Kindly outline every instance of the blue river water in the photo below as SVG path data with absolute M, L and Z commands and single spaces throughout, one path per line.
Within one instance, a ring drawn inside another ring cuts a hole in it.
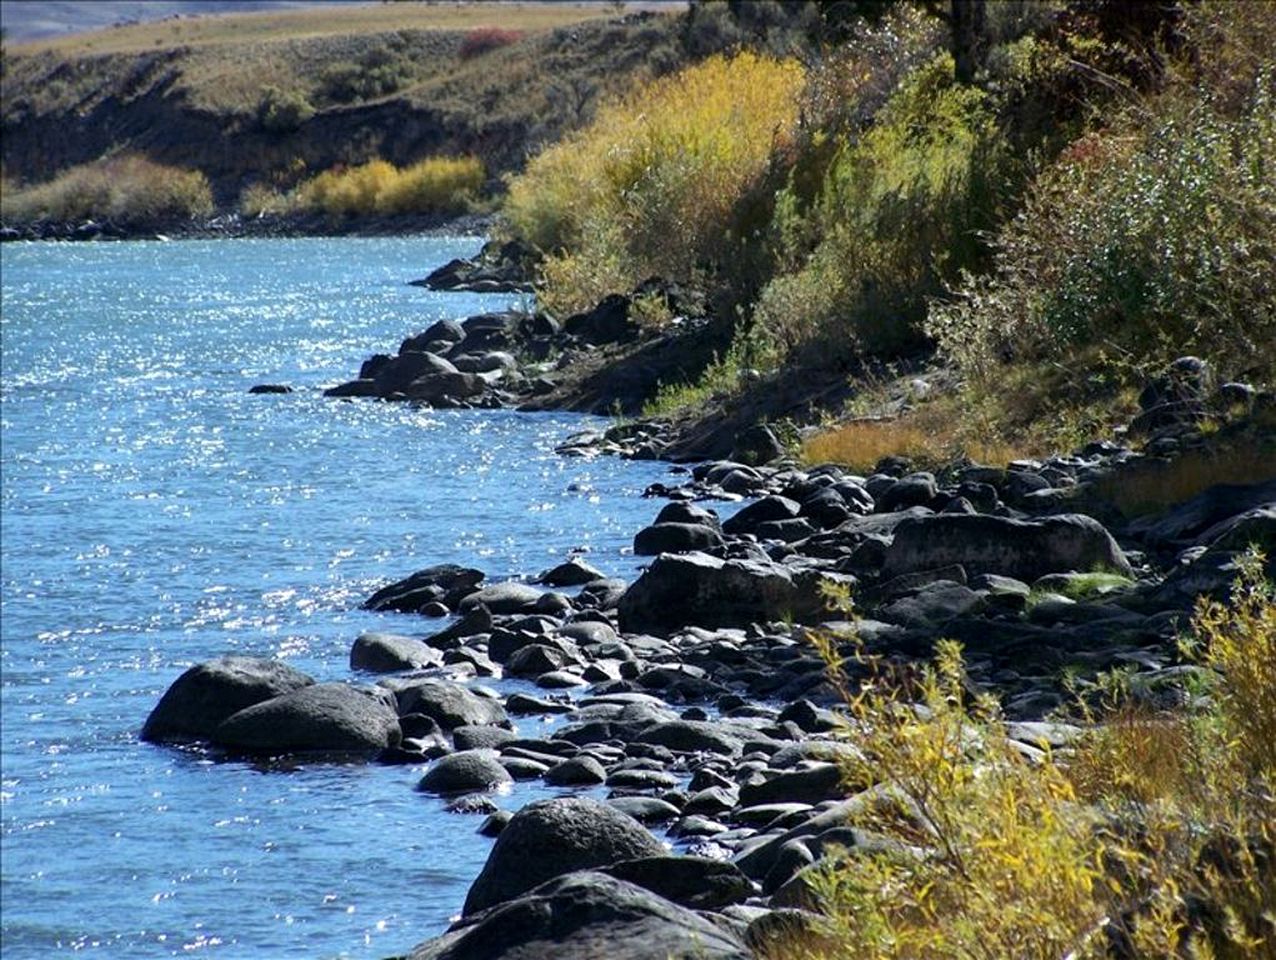
M 0 940 L 6 960 L 52 956 L 385 957 L 444 929 L 486 857 L 491 842 L 474 834 L 480 819 L 445 812 L 440 801 L 412 791 L 420 768 L 302 763 L 284 772 L 138 742 L 139 727 L 167 685 L 192 663 L 233 652 L 282 658 L 321 679 L 347 680 L 349 645 L 365 629 L 426 634 L 441 623 L 357 609 L 374 587 L 435 562 L 477 565 L 494 578 L 535 575 L 580 547 L 607 573 L 632 577 L 637 564 L 626 548 L 657 507 L 637 495 L 667 469 L 654 463 L 561 459 L 552 450 L 566 435 L 598 422 L 570 415 L 430 411 L 394 404 L 324 400 L 319 387 L 352 377 L 362 359 L 441 319 L 509 306 L 509 296 L 433 293 L 405 282 L 479 245 L 474 238 L 254 240 L 3 245 L 0 506 Z M 513 810 L 548 790 L 521 784 L 498 802 Z M 290 383 L 292 395 L 248 395 L 258 382 Z

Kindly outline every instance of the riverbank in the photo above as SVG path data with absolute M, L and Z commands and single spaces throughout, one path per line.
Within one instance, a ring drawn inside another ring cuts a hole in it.
M 844 691 L 829 673 L 829 656 L 841 659 L 853 683 L 873 677 L 873 663 L 916 676 L 935 655 L 941 637 L 962 642 L 967 692 L 996 698 L 1011 749 L 1038 760 L 1077 741 L 1089 726 L 1083 704 L 1117 672 L 1137 702 L 1151 709 L 1183 708 L 1205 680 L 1177 647 L 1200 596 L 1226 597 L 1241 555 L 1252 544 L 1276 550 L 1276 404 L 1270 394 L 1232 384 L 1215 388 L 1201 362 L 1185 358 L 1148 389 L 1141 421 L 1127 439 L 1097 438 L 1071 455 L 999 465 L 952 463 L 931 472 L 892 456 L 862 476 L 832 465 L 806 467 L 786 458 L 777 437 L 757 424 L 731 438 L 740 460 L 708 460 L 645 493 L 668 501 L 633 538 L 634 553 L 652 560 L 635 580 L 616 580 L 577 556 L 527 582 L 491 582 L 479 569 L 435 564 L 374 592 L 365 605 L 406 615 L 403 632 L 363 634 L 349 650 L 354 675 L 385 674 L 373 687 L 319 684 L 265 661 L 220 661 L 193 670 L 175 684 L 147 723 L 147 739 L 207 740 L 230 755 L 331 751 L 420 768 L 419 791 L 442 797 L 496 843 L 451 932 L 414 950 L 417 959 L 467 956 L 482 942 L 496 958 L 553 941 L 557 956 L 690 956 L 744 957 L 764 953 L 786 938 L 819 935 L 819 876 L 847 847 L 891 845 L 861 828 L 864 794 L 848 788 Z M 694 329 L 624 339 L 633 298 L 618 298 L 559 326 L 544 316 L 507 312 L 438 323 L 405 339 L 396 354 L 369 358 L 359 378 L 328 393 L 432 406 L 521 405 L 525 392 L 585 397 L 585 383 L 612 385 L 590 402 L 623 406 L 634 355 L 684 352 Z M 678 448 L 667 425 L 635 421 L 575 438 L 559 449 L 564 456 L 665 457 Z M 1186 475 L 1239 450 L 1254 470 L 1248 482 L 1218 485 L 1134 509 L 1132 492 L 1183 489 Z M 561 795 L 514 812 L 500 809 L 500 790 L 519 780 L 541 781 Z M 512 733 L 514 721 L 553 717 L 561 726 L 545 738 Z M 499 694 L 483 684 L 499 677 L 529 681 L 538 692 Z M 566 373 L 550 390 L 536 385 L 537 362 Z M 539 919 L 576 903 L 565 925 Z M 830 610 L 830 595 L 853 600 L 854 609 Z M 725 520 L 712 506 L 743 501 Z M 457 618 L 439 631 L 426 624 L 446 614 Z M 601 787 L 605 801 L 577 796 Z M 1230 409 L 1221 424 L 1206 413 Z

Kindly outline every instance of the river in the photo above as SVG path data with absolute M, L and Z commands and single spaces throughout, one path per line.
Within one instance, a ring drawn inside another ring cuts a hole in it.
M 413 792 L 420 768 L 300 763 L 287 770 L 214 760 L 199 751 L 142 744 L 137 731 L 164 690 L 188 665 L 230 652 L 279 657 L 321 679 L 347 680 L 349 645 L 367 628 L 423 634 L 444 624 L 358 609 L 373 588 L 435 562 L 480 566 L 492 579 L 534 575 L 581 547 L 605 573 L 630 577 L 638 563 L 626 549 L 657 508 L 637 495 L 667 472 L 662 464 L 557 457 L 555 443 L 598 420 L 569 415 L 425 410 L 404 405 L 324 400 L 319 387 L 353 377 L 362 359 L 441 319 L 510 306 L 510 296 L 434 293 L 405 283 L 453 257 L 476 252 L 475 237 L 4 244 L 2 309 L 0 567 L 0 844 L 0 938 L 6 960 L 76 954 L 118 957 L 385 957 L 443 930 L 491 847 L 475 833 L 480 818 L 445 813 L 442 800 Z M 554 790 L 521 783 L 498 801 L 511 810 Z M 287 382 L 291 395 L 248 395 L 258 382 Z

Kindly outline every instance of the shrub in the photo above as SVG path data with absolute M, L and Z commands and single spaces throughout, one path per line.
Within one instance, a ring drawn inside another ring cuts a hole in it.
M 430 213 L 455 213 L 466 208 L 484 181 L 485 174 L 481 161 L 474 157 L 433 157 L 401 169 L 379 158 L 354 167 L 328 170 L 305 182 L 297 190 L 298 203 L 303 207 L 338 216 L 350 215 Z
M 845 760 L 845 783 L 859 794 L 851 822 L 875 834 L 874 843 L 826 857 L 808 882 L 825 920 L 816 937 L 788 944 L 781 957 L 933 958 L 968 957 L 1075 958 L 1272 957 L 1276 939 L 1276 597 L 1259 553 L 1251 552 L 1241 563 L 1229 602 L 1198 602 L 1184 654 L 1203 667 L 1203 706 L 1169 714 L 1111 699 L 1099 714 L 1085 710 L 1091 727 L 1071 748 L 1030 761 L 1008 740 L 995 703 L 985 696 L 970 696 L 958 645 L 941 640 L 930 666 L 887 670 L 850 644 L 869 677 L 856 691 L 850 687 L 838 637 L 813 638 L 847 704 L 847 732 L 860 749 Z M 1123 684 L 1105 683 L 1118 696 Z
M 271 134 L 285 134 L 295 132 L 314 115 L 314 109 L 307 99 L 299 93 L 282 91 L 275 87 L 267 86 L 264 90 L 256 111 L 257 123 L 262 130 Z
M 214 205 L 208 180 L 202 172 L 162 165 L 136 154 L 126 154 L 102 161 L 70 168 L 48 182 L 22 189 L 6 189 L 0 202 L 0 213 L 6 221 L 29 222 L 40 220 L 68 221 L 89 219 L 108 220 L 123 224 L 202 216 L 212 213 Z
M 735 243 L 728 230 L 735 204 L 751 182 L 765 171 L 773 151 L 788 141 L 797 123 L 797 95 L 804 81 L 801 65 L 743 53 L 731 58 L 716 56 L 672 76 L 659 79 L 600 109 L 592 125 L 537 155 L 511 184 L 505 212 L 516 232 L 549 254 L 542 297 L 549 308 L 568 311 L 591 305 L 601 294 L 630 288 L 651 274 L 686 280 L 699 270 L 711 270 Z M 593 263 L 603 264 L 606 286 L 593 274 Z M 626 281 L 616 281 L 616 269 Z
M 524 32 L 520 30 L 512 30 L 489 26 L 475 28 L 467 32 L 458 49 L 458 55 L 465 60 L 520 42 L 524 37 Z
M 365 54 L 358 63 L 347 61 L 330 64 L 321 73 L 318 91 L 319 95 L 335 102 L 344 103 L 377 98 L 394 92 L 408 83 L 412 72 L 411 64 L 402 59 L 387 47 L 379 47 Z
M 928 301 L 963 269 L 977 266 L 982 252 L 978 234 L 995 223 L 999 169 L 997 127 L 983 92 L 954 83 L 951 56 L 942 53 L 910 74 L 864 133 L 847 138 L 837 149 L 812 203 L 804 203 L 794 183 L 778 203 L 774 231 L 779 238 L 780 258 L 798 264 L 796 269 L 773 280 L 758 300 L 758 324 L 787 350 L 809 345 L 827 361 L 860 349 L 885 355 L 917 344 Z

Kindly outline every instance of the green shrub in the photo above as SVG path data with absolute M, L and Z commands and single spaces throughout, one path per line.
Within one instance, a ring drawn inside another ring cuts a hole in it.
M 256 111 L 256 119 L 259 126 L 265 132 L 278 135 L 295 132 L 314 115 L 314 109 L 307 99 L 299 93 L 282 91 L 277 88 L 268 86 L 264 90 Z
M 1260 74 L 1237 116 L 1221 115 L 1207 96 L 1166 95 L 1106 129 L 1080 138 L 1035 182 L 1023 211 L 998 237 L 996 267 L 991 277 L 969 279 L 959 290 L 960 302 L 935 312 L 930 328 L 943 348 L 969 371 L 994 373 L 1003 359 L 1064 361 L 1086 344 L 1105 343 L 1112 354 L 1156 366 L 1185 353 L 1201 352 L 1229 374 L 1244 371 L 1268 377 L 1276 373 L 1276 108 L 1272 73 Z
M 547 253 L 542 301 L 551 309 L 569 311 L 589 306 L 605 293 L 628 289 L 652 274 L 681 280 L 708 269 L 734 249 L 728 230 L 736 202 L 767 167 L 774 150 L 789 141 L 797 121 L 797 95 L 804 81 L 801 65 L 743 53 L 731 58 L 719 56 L 654 82 L 602 108 L 591 126 L 540 153 L 511 184 L 505 212 L 515 231 Z
M 211 214 L 214 208 L 209 182 L 202 172 L 161 165 L 135 154 L 126 154 L 102 161 L 70 168 L 46 183 L 19 189 L 6 189 L 0 199 L 0 214 L 6 222 L 32 222 L 40 220 L 68 221 L 92 219 L 113 221 L 125 225 L 178 218 L 183 219 Z
M 321 73 L 318 91 L 319 96 L 338 103 L 345 103 L 373 99 L 390 94 L 400 89 L 408 83 L 412 74 L 412 65 L 387 48 L 380 47 L 367 53 L 357 62 L 343 61 L 328 65 Z
M 779 199 L 774 227 L 782 262 L 796 263 L 796 268 L 775 278 L 762 294 L 757 309 L 758 324 L 786 350 L 811 346 L 827 360 L 858 350 L 891 354 L 918 343 L 928 299 L 942 291 L 944 282 L 977 265 L 983 252 L 978 234 L 995 223 L 999 182 L 998 129 L 984 92 L 954 83 L 951 56 L 942 53 L 910 74 L 864 133 L 841 142 L 828 166 L 813 201 L 804 203 L 796 183 Z

